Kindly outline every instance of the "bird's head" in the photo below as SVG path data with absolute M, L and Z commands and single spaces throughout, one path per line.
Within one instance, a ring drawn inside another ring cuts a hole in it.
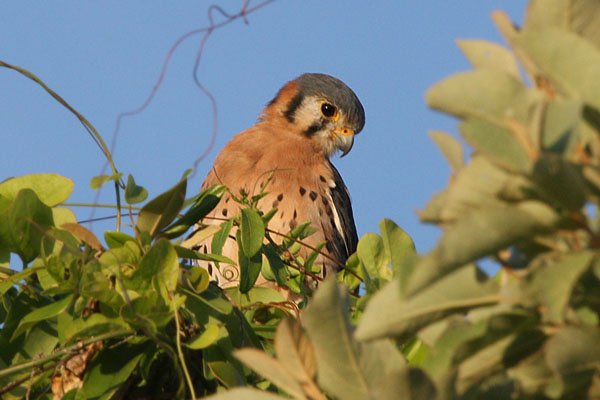
M 340 150 L 343 157 L 351 150 L 355 135 L 361 131 L 365 123 L 365 115 L 364 110 L 357 96 L 348 86 L 338 79 L 328 75 L 315 73 L 307 73 L 286 84 L 269 104 L 263 114 L 262 119 L 267 122 L 274 119 L 282 120 L 284 124 L 293 126 L 292 133 L 304 135 L 314 141 L 315 145 L 329 158 L 336 150 Z

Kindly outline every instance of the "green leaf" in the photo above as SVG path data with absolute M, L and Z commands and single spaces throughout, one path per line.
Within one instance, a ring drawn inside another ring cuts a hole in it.
M 516 364 L 521 358 L 525 358 L 538 349 L 542 344 L 546 337 L 539 331 L 526 331 L 522 333 L 516 333 L 500 339 L 494 342 L 471 355 L 461 362 L 458 368 L 458 380 L 456 386 L 458 392 L 463 393 L 468 389 L 474 386 L 481 384 L 482 380 L 504 370 L 507 366 Z
M 276 290 L 272 288 L 259 286 L 253 287 L 246 293 L 242 293 L 237 286 L 226 288 L 225 290 L 230 298 L 235 301 L 238 307 L 242 308 L 257 304 L 279 303 L 285 301 L 285 298 Z
M 210 278 L 207 270 L 201 267 L 193 267 L 186 271 L 185 276 L 190 287 L 197 293 L 201 293 L 208 288 L 210 282 Z
M 368 340 L 388 336 L 398 336 L 407 337 L 425 326 L 451 314 L 474 308 L 496 303 L 500 300 L 497 285 L 493 281 L 486 279 L 485 274 L 473 265 L 469 265 L 452 272 L 441 279 L 431 284 L 416 295 L 405 298 L 401 297 L 398 278 L 391 282 L 372 297 L 362 317 L 355 336 L 360 340 Z
M 74 295 L 69 295 L 63 299 L 35 309 L 23 317 L 12 335 L 11 341 L 16 338 L 35 324 L 40 321 L 52 318 L 63 312 L 70 305 Z
M 449 134 L 441 131 L 428 131 L 431 138 L 436 144 L 449 164 L 455 172 L 459 171 L 464 165 L 464 159 L 463 150 L 461 144 Z
M 20 272 L 16 273 L 11 273 L 10 277 L 4 278 L 0 281 L 0 295 L 3 295 L 9 290 L 18 282 L 34 274 L 43 267 L 30 267 Z
M 409 364 L 413 366 L 421 366 L 423 363 L 429 352 L 429 347 L 425 343 L 415 336 L 410 339 L 404 345 L 402 349 L 402 353 L 406 358 Z
M 52 215 L 55 226 L 59 227 L 66 223 L 77 223 L 77 219 L 74 213 L 70 209 L 66 208 L 59 208 L 55 207 L 51 209 L 52 211 Z
M 360 240 L 357 246 L 357 254 L 362 265 L 369 275 L 371 279 L 377 281 L 376 285 L 378 286 L 384 282 L 389 281 L 392 277 L 392 272 L 388 264 L 390 260 L 385 251 L 383 240 L 379 235 L 372 233 L 366 233 Z
M 10 266 L 10 251 L 0 250 L 0 275 L 3 279 L 7 276 L 5 276 L 2 271 L 2 268 L 7 268 L 7 270 Z
M 136 185 L 135 181 L 132 175 L 129 173 L 127 183 L 125 188 L 124 195 L 125 201 L 129 204 L 136 204 L 142 202 L 147 198 L 148 194 L 147 190 L 141 186 Z
M 121 247 L 128 241 L 135 241 L 135 238 L 127 234 L 121 232 L 105 231 L 104 234 L 104 238 L 108 247 L 112 249 Z
M 241 225 L 240 223 L 241 237 L 239 243 L 241 243 L 241 248 L 246 258 L 251 258 L 256 255 L 262 246 L 265 234 L 265 227 L 262 219 L 256 210 L 247 208 L 241 210 Z
M 248 258 L 242 247 L 244 246 L 239 246 L 238 250 L 238 254 L 240 278 L 239 291 L 246 294 L 254 285 L 259 275 L 262 268 L 262 261 L 263 255 L 257 250 L 252 257 Z M 242 230 L 238 230 L 236 234 L 238 243 L 242 243 L 244 240 L 240 237 L 243 235 Z M 262 244 L 262 235 L 261 237 L 261 246 Z M 262 220 L 260 220 L 261 225 L 262 227 Z
M 586 200 L 586 187 L 584 178 L 580 167 L 554 154 L 545 154 L 536 162 L 533 169 L 532 180 L 537 183 L 542 190 L 539 190 L 544 197 L 552 204 L 565 208 L 570 211 L 576 211 L 582 208 Z
M 211 373 L 218 379 L 221 384 L 227 388 L 230 388 L 243 385 L 244 383 L 244 379 L 239 370 L 228 360 L 225 361 L 206 361 L 206 365 L 207 365 Z M 205 351 L 204 355 L 210 351 L 213 347 L 208 347 Z
M 90 187 L 95 190 L 100 189 L 106 182 L 111 181 L 118 182 L 121 178 L 123 174 L 121 173 L 116 173 L 118 174 L 110 175 L 99 175 L 92 178 L 90 182 Z
M 28 175 L 15 178 L 10 178 L 0 183 L 0 195 L 10 200 L 15 199 L 20 190 L 27 188 L 33 190 L 41 201 L 45 204 L 50 207 L 60 204 L 67 200 L 73 190 L 74 182 L 69 179 L 56 174 L 49 173 Z
M 227 189 L 224 185 L 214 185 L 199 194 L 191 207 L 182 217 L 178 219 L 169 227 L 165 230 L 164 235 L 170 238 L 184 233 L 187 229 L 195 224 L 211 212 L 219 202 Z
M 257 349 L 247 348 L 238 350 L 234 353 L 235 357 L 267 379 L 297 399 L 306 398 L 300 384 L 278 360 L 270 356 L 264 352 Z
M 277 282 L 277 285 L 283 287 L 287 280 L 289 275 L 285 266 L 280 256 L 275 251 L 272 246 L 268 245 L 263 245 L 263 252 L 265 256 L 262 262 L 262 268 L 261 266 L 262 275 L 266 278 L 271 274 L 273 279 Z
M 374 398 L 374 393 L 379 390 L 388 375 L 405 366 L 404 358 L 391 341 L 387 340 L 376 341 L 371 343 L 359 343 L 354 340 L 351 326 L 348 319 L 347 304 L 336 283 L 333 279 L 328 279 L 320 285 L 304 314 L 303 320 L 312 343 L 317 364 L 317 376 L 320 386 L 334 397 L 345 399 L 357 399 Z
M 142 255 L 142 250 L 137 242 L 132 240 L 130 240 L 125 242 L 122 246 L 103 252 L 99 259 L 101 264 L 107 267 L 119 267 L 123 265 L 137 265 Z
M 571 297 L 572 292 L 577 282 L 584 272 L 588 270 L 595 254 L 591 251 L 582 251 L 580 252 L 550 254 L 544 258 L 545 262 L 534 271 L 523 284 L 528 283 L 523 289 L 533 291 L 532 295 L 538 300 L 544 319 L 549 322 L 558 324 L 562 322 L 565 316 L 565 311 Z
M 380 385 L 375 391 L 373 398 L 380 400 L 395 400 L 400 399 L 423 400 L 429 400 L 439 398 L 436 394 L 436 388 L 433 383 L 422 370 L 415 368 L 402 367 L 394 370 L 383 379 Z
M 518 44 L 524 49 L 540 70 L 544 77 L 550 81 L 558 92 L 572 98 L 581 98 L 587 103 L 598 109 L 600 105 L 600 51 L 596 46 L 575 34 L 556 29 L 542 29 L 538 30 L 526 30 L 517 37 Z
M 574 147 L 578 138 L 577 132 L 577 128 L 582 117 L 583 109 L 583 103 L 579 100 L 556 99 L 547 105 L 544 115 L 543 132 L 541 143 L 543 149 L 559 154 L 569 153 Z
M 14 357 L 11 361 L 13 366 L 25 362 L 29 362 L 38 355 L 49 355 L 54 351 L 58 342 L 58 339 L 54 330 L 55 324 L 49 321 L 41 321 L 31 328 L 24 338 L 22 336 L 9 344 L 5 344 L 4 347 L 19 346 Z
M 74 339 L 82 339 L 91 337 L 108 332 L 112 330 L 122 330 L 131 328 L 121 317 L 109 317 L 103 314 L 95 313 L 86 318 L 77 318 L 69 322 L 67 326 L 64 327 L 61 340 L 66 341 L 70 341 Z
M 402 289 L 404 289 L 407 281 L 413 270 L 417 255 L 415 246 L 410 236 L 391 220 L 387 219 L 382 219 L 379 225 L 381 232 L 387 258 L 391 260 L 393 275 L 395 277 L 399 277 Z
M 596 23 L 600 17 L 600 4 L 594 0 L 556 0 L 552 1 L 542 0 L 531 0 L 528 4 L 524 26 L 525 30 L 532 30 L 548 28 L 555 28 L 574 32 L 594 43 L 596 46 L 600 47 L 600 26 Z
M 521 78 L 518 65 L 514 53 L 499 44 L 483 40 L 457 40 L 457 44 L 471 64 L 477 69 L 495 69 L 506 73 L 520 80 Z
M 470 119 L 460 123 L 459 129 L 464 139 L 478 151 L 503 167 L 515 171 L 527 172 L 531 169 L 533 162 L 523 145 L 516 139 L 515 134 L 501 126 L 481 120 L 475 119 Z
M 558 374 L 565 383 L 573 382 L 576 386 L 586 386 L 591 378 L 593 373 L 597 374 L 600 363 L 600 335 L 598 327 L 589 327 L 565 326 L 549 339 L 547 344 L 546 359 L 551 370 Z
M 477 154 L 472 157 L 471 162 L 454 175 L 447 189 L 434 197 L 420 216 L 422 221 L 439 223 L 444 222 L 453 222 L 469 214 L 476 209 L 489 206 L 501 206 L 506 204 L 502 199 L 518 201 L 531 197 L 531 184 L 526 179 L 510 173 L 502 169 L 483 156 Z
M 187 180 L 182 180 L 172 188 L 153 199 L 143 206 L 138 216 L 136 224 L 137 228 L 142 232 L 148 232 L 153 238 L 175 218 L 180 211 L 184 202 L 187 184 Z
M 428 90 L 426 94 L 426 101 L 430 107 L 464 119 L 471 118 L 479 119 L 493 123 L 500 124 L 506 119 L 515 120 L 525 124 L 529 119 L 529 113 L 532 106 L 543 100 L 543 95 L 528 88 L 519 80 L 509 74 L 497 70 L 483 69 L 453 75 L 438 83 Z
M 221 255 L 208 253 L 203 253 L 198 251 L 192 250 L 186 247 L 180 246 L 175 246 L 178 257 L 188 259 L 193 259 L 206 261 L 221 262 L 228 264 L 235 265 L 235 262 L 229 258 Z
M 411 294 L 423 289 L 460 266 L 497 252 L 513 244 L 550 230 L 560 222 L 560 216 L 551 208 L 542 202 L 534 201 L 524 201 L 515 206 L 495 207 L 487 207 L 476 210 L 447 228 L 438 245 L 429 253 L 421 258 L 417 264 L 407 286 L 407 291 Z
M 53 225 L 53 218 L 51 209 L 40 200 L 32 189 L 26 188 L 19 191 L 13 202 L 12 206 L 5 213 L 0 215 L 0 249 L 7 250 L 16 253 L 20 256 L 24 263 L 27 263 L 35 258 L 39 254 L 45 231 Z M 45 249 L 49 252 L 51 249 Z
M 114 394 L 127 380 L 139 362 L 144 353 L 146 346 L 145 344 L 137 345 L 123 344 L 116 347 L 106 347 L 93 359 L 86 371 L 82 389 L 88 399 L 92 399 L 103 400 L 112 398 Z
M 298 382 L 303 386 L 312 383 L 316 374 L 316 367 L 314 351 L 310 342 L 298 322 L 290 319 L 285 319 L 278 325 L 275 340 L 275 350 L 279 361 L 287 372 Z
M 465 316 L 459 314 L 448 318 L 428 327 L 427 330 L 431 329 L 435 324 L 435 329 L 441 330 L 437 339 L 433 342 L 423 364 L 423 368 L 433 377 L 438 377 L 449 372 L 455 363 L 455 358 L 457 351 L 466 343 L 478 339 L 486 334 L 487 325 L 485 320 L 473 322 L 469 321 Z M 420 330 L 419 337 L 427 331 L 425 330 Z
M 221 226 L 217 225 L 200 225 L 202 226 L 197 226 L 192 235 L 182 243 L 182 247 L 194 248 L 198 248 L 198 244 L 203 242 L 207 239 L 215 235 L 221 230 Z M 179 231 L 185 227 L 182 225 L 175 226 L 177 227 L 167 229 L 163 232 L 165 237 L 169 238 L 172 236 L 177 236 L 183 232 Z
M 168 291 L 174 291 L 176 287 L 179 269 L 179 264 L 177 254 L 171 243 L 165 239 L 159 239 L 149 250 L 143 257 L 138 267 L 133 274 L 130 279 L 124 280 L 126 287 L 143 292 L 151 289 L 152 286 L 159 289 L 164 300 L 168 305 L 169 301 L 168 294 L 163 292 L 162 288 Z
M 417 211 L 420 221 L 424 223 L 441 223 L 444 219 L 442 215 L 447 205 L 448 191 L 447 189 L 435 194 L 428 202 L 423 210 Z
M 209 287 L 200 294 L 197 294 L 190 290 L 182 290 L 187 296 L 188 294 L 187 302 L 192 305 L 187 306 L 191 309 L 201 309 L 203 312 L 208 309 L 219 314 L 227 315 L 231 314 L 233 310 L 233 306 L 222 294 L 222 290 L 214 286 L 209 285 Z
M 223 246 L 228 238 L 230 233 L 233 226 L 233 220 L 229 220 L 224 222 L 220 225 L 222 229 L 219 233 L 214 234 L 211 245 L 211 252 L 215 254 L 221 254 Z
M 218 337 L 219 331 L 220 329 L 218 325 L 214 324 L 209 324 L 204 327 L 204 331 L 183 344 L 187 347 L 196 350 L 205 348 L 211 345 L 215 342 Z

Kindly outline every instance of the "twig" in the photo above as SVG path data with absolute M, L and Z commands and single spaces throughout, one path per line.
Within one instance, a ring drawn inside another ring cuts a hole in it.
M 174 296 L 171 296 L 171 303 L 173 310 L 176 328 L 176 344 L 177 352 L 182 369 L 187 382 L 190 393 L 192 399 L 196 399 L 195 391 L 185 360 L 182 350 L 181 346 L 180 329 L 180 325 L 178 311 L 175 303 Z
M 110 332 L 81 341 L 76 344 L 58 350 L 52 354 L 38 359 L 16 365 L 0 370 L 0 377 L 8 376 L 30 368 L 36 367 L 59 358 L 64 355 L 98 341 L 109 339 L 120 336 L 130 335 L 135 332 L 131 330 L 119 330 Z M 0 389 L 0 394 L 3 393 L 3 389 Z

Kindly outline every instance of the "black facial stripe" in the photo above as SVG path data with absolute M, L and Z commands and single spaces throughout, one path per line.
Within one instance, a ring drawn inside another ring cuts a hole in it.
M 289 122 L 292 123 L 294 122 L 295 113 L 298 107 L 299 107 L 303 100 L 303 96 L 299 93 L 297 93 L 292 99 L 289 103 L 287 109 L 284 113 L 284 115 Z
M 322 119 L 320 119 L 320 120 L 307 128 L 304 132 L 305 135 L 310 136 L 314 135 L 316 132 L 320 131 L 324 127 L 327 122 L 326 120 Z

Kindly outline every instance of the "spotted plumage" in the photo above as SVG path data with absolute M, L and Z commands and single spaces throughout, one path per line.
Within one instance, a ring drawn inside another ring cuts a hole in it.
M 314 247 L 326 241 L 323 251 L 336 261 L 320 255 L 315 264 L 322 266 L 322 276 L 333 274 L 339 270 L 338 262 L 343 264 L 355 250 L 358 241 L 348 191 L 339 173 L 328 159 L 339 149 L 345 156 L 352 148 L 354 136 L 362 130 L 365 120 L 363 107 L 353 91 L 338 79 L 324 74 L 305 74 L 287 83 L 267 106 L 256 124 L 249 129 L 236 135 L 225 147 L 217 157 L 202 187 L 204 189 L 218 183 L 225 184 L 229 189 L 215 209 L 202 223 L 217 224 L 222 221 L 210 217 L 230 217 L 239 213 L 239 204 L 230 200 L 231 193 L 237 196 L 242 190 L 251 195 L 258 193 L 270 175 L 266 188 L 268 194 L 259 200 L 258 206 L 266 213 L 273 208 L 279 209 L 269 223 L 269 229 L 285 233 L 302 223 L 309 222 L 318 231 L 304 240 Z M 221 264 L 219 270 L 213 265 L 203 265 L 222 288 L 235 285 L 239 282 L 239 272 L 235 266 Z M 210 252 L 210 239 L 199 242 L 192 236 L 183 244 L 201 251 Z M 234 240 L 227 240 L 222 251 L 225 256 L 237 261 L 238 248 Z M 305 248 L 300 254 L 305 257 L 311 252 Z M 264 279 L 260 278 L 257 284 L 269 284 Z M 274 236 L 277 241 L 281 241 L 280 237 Z

